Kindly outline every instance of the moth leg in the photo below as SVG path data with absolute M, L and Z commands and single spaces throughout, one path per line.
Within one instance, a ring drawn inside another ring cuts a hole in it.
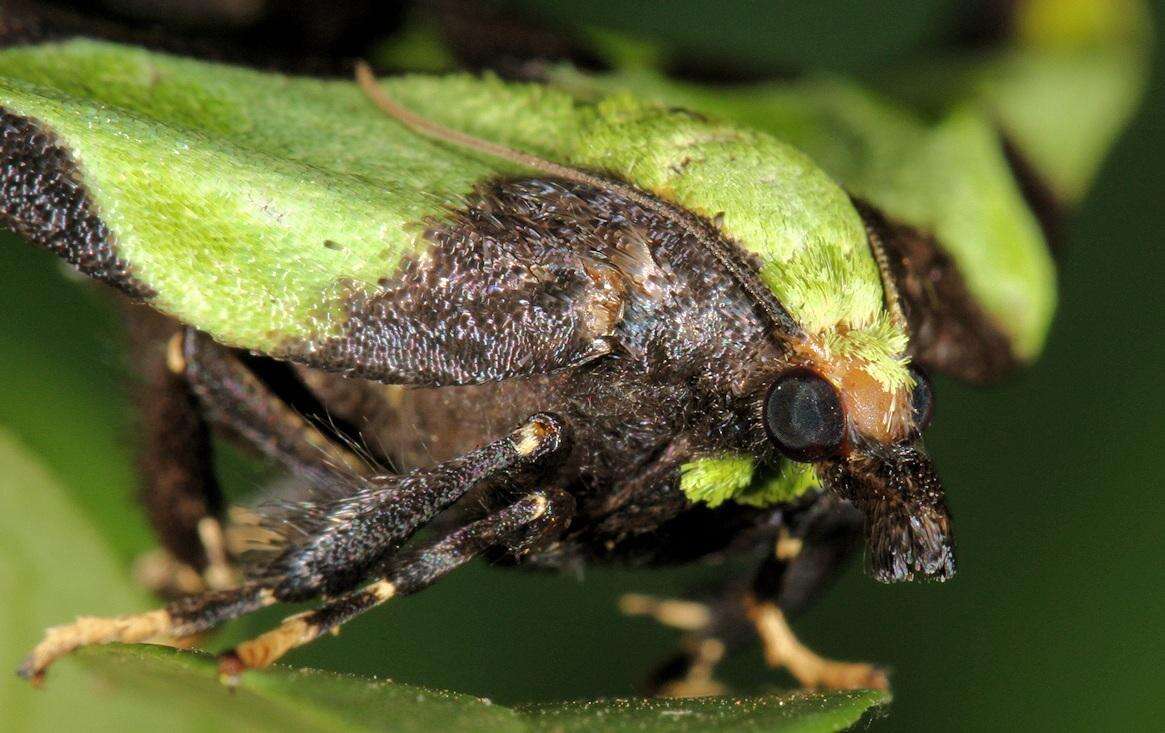
M 223 501 L 213 474 L 209 421 L 229 428 L 297 475 L 325 483 L 338 470 L 365 470 L 365 466 L 350 451 L 328 438 L 283 401 L 231 351 L 193 329 L 180 327 L 168 318 L 134 308 L 132 329 L 148 379 L 141 401 L 147 421 L 142 466 L 148 484 L 143 496 L 148 513 L 164 542 L 164 549 L 139 558 L 134 573 L 147 586 L 165 595 L 176 596 L 235 585 L 239 575 L 232 562 L 224 527 L 220 519 Z
M 867 663 L 845 662 L 825 658 L 816 654 L 797 639 L 784 614 L 775 602 L 765 601 L 749 604 L 748 615 L 762 641 L 765 660 L 772 667 L 781 667 L 789 671 L 804 688 L 845 689 L 872 689 L 889 690 L 889 683 L 885 672 L 876 666 Z
M 277 602 L 272 589 L 256 584 L 247 584 L 238 588 L 219 591 L 209 591 L 172 602 L 164 607 L 147 612 L 109 617 L 79 617 L 72 623 L 47 629 L 42 640 L 27 656 L 17 671 L 19 676 L 37 685 L 41 682 L 49 666 L 59 658 L 79 648 L 110 643 L 165 643 L 199 634 L 223 622 L 249 613 Z
M 340 626 L 355 617 L 395 597 L 408 595 L 424 589 L 488 548 L 502 544 L 518 544 L 527 549 L 546 539 L 564 526 L 573 511 L 573 498 L 564 492 L 554 490 L 533 492 L 507 507 L 455 530 L 443 538 L 391 560 L 378 573 L 382 578 L 359 590 L 349 593 L 315 610 L 289 617 L 278 627 L 240 645 L 220 656 L 220 674 L 226 680 L 233 680 L 244 670 L 267 667 L 293 649 L 311 642 L 328 632 L 338 633 Z
M 150 388 L 142 396 L 143 413 L 148 417 L 143 472 L 147 477 L 146 505 L 162 538 L 175 537 L 180 548 L 194 547 L 198 563 L 191 562 L 191 550 L 179 555 L 170 545 L 141 557 L 135 564 L 135 575 L 146 586 L 165 596 L 181 596 L 209 589 L 224 589 L 237 583 L 239 574 L 234 565 L 227 530 L 237 534 L 238 527 L 225 528 L 219 517 L 223 503 L 212 470 L 208 419 L 238 434 L 297 475 L 324 483 L 338 470 L 367 470 L 359 458 L 318 430 L 283 401 L 231 351 L 193 329 L 181 327 L 151 312 L 148 316 L 171 325 L 163 350 L 155 346 L 154 366 L 148 367 Z M 188 498 L 201 492 L 213 498 L 214 512 Z M 162 531 L 180 524 L 182 531 Z
M 359 478 L 359 484 L 342 487 L 348 493 L 319 503 L 301 505 L 285 547 L 239 588 L 209 592 L 180 600 L 151 612 L 108 618 L 83 617 L 70 624 L 49 629 L 18 671 L 25 679 L 39 680 L 55 659 L 83 646 L 116 642 L 131 643 L 187 637 L 274 603 L 302 601 L 321 596 L 337 597 L 355 590 L 367 577 L 389 562 L 394 552 L 419 529 L 477 485 L 541 463 L 556 455 L 566 439 L 564 426 L 555 415 L 540 412 L 504 438 L 441 464 L 400 475 Z
M 208 335 L 187 327 L 181 337 L 180 356 L 173 359 L 180 362 L 185 377 L 210 421 L 227 428 L 296 476 L 320 483 L 328 483 L 338 474 L 364 474 L 369 472 L 368 464 L 345 445 L 335 440 L 294 409 L 244 363 L 235 351 L 216 343 Z
M 709 604 L 687 599 L 662 598 L 636 593 L 627 593 L 619 599 L 619 609 L 624 615 L 649 617 L 661 624 L 685 632 L 681 642 L 681 652 L 657 667 L 648 683 L 649 695 L 665 697 L 697 697 L 723 695 L 728 689 L 714 678 L 714 671 L 727 652 L 726 644 L 714 634 L 713 628 L 717 611 Z
M 811 512 L 802 535 L 798 537 L 782 530 L 771 554 L 764 561 L 751 589 L 743 598 L 744 614 L 761 640 L 765 659 L 769 666 L 787 669 L 803 687 L 838 689 L 890 689 L 886 673 L 872 664 L 836 661 L 819 656 L 799 641 L 789 625 L 788 618 L 808 605 L 838 573 L 842 565 L 860 541 L 861 518 L 851 506 L 824 498 Z
M 231 547 L 235 546 L 228 538 L 222 522 L 215 516 L 204 516 L 196 523 L 196 530 L 206 559 L 201 574 L 191 565 L 180 560 L 165 548 L 158 548 L 136 557 L 133 567 L 133 576 L 140 585 L 163 597 L 179 597 L 207 590 L 222 590 L 238 584 L 239 573 L 232 560 Z
M 666 626 L 684 631 L 680 653 L 657 667 L 648 682 L 648 692 L 655 697 L 704 697 L 723 695 L 728 689 L 713 676 L 716 667 L 725 655 L 727 647 L 711 633 L 715 612 L 712 606 L 698 601 L 674 598 L 658 598 L 640 593 L 624 593 L 619 600 L 619 610 L 623 615 L 648 617 Z
M 219 521 L 223 508 L 223 499 L 214 473 L 210 431 L 200 405 L 182 369 L 178 339 L 182 328 L 174 321 L 141 306 L 127 303 L 124 309 L 132 361 L 140 371 L 141 381 L 135 390 L 142 422 L 142 441 L 138 450 L 138 465 L 142 483 L 138 498 L 162 547 L 139 558 L 134 573 L 149 588 L 164 595 L 176 596 L 211 588 L 221 588 L 236 582 L 235 574 L 229 570 Z
M 652 676 L 651 691 L 661 695 L 689 695 L 702 689 L 704 679 L 710 679 L 710 662 L 752 644 L 759 635 L 770 666 L 787 668 L 803 686 L 838 688 L 868 687 L 887 688 L 886 674 L 869 664 L 837 662 L 819 657 L 795 639 L 786 619 L 799 613 L 827 587 L 860 542 L 862 521 L 860 513 L 841 501 L 825 498 L 781 530 L 750 586 L 728 585 L 709 603 L 635 596 L 625 597 L 620 607 L 634 615 L 646 615 L 685 632 L 682 651 L 659 667 Z

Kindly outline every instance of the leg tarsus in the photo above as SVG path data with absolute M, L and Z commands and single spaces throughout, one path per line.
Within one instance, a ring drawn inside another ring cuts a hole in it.
M 230 558 L 238 554 L 230 550 L 225 530 L 219 520 L 207 515 L 197 522 L 197 532 L 202 545 L 206 562 L 201 573 L 187 563 L 181 561 L 164 548 L 157 548 L 139 556 L 134 563 L 133 576 L 139 585 L 166 599 L 178 598 L 192 595 L 208 590 L 223 590 L 238 586 L 241 581 L 241 574 Z
M 824 658 L 816 654 L 798 640 L 789 625 L 783 612 L 773 602 L 750 602 L 747 611 L 762 641 L 765 659 L 770 666 L 786 668 L 803 687 L 833 689 L 870 689 L 889 690 L 889 682 L 885 671 L 871 664 L 836 661 Z
M 652 675 L 647 687 L 648 695 L 664 697 L 705 697 L 725 694 L 727 688 L 714 677 L 715 669 L 727 653 L 727 644 L 716 635 L 722 625 L 718 616 L 718 609 L 708 604 L 686 599 L 662 598 L 636 593 L 627 593 L 619 599 L 619 610 L 627 616 L 648 616 L 663 625 L 684 631 L 681 652 L 658 667 Z
M 725 695 L 728 687 L 714 678 L 714 670 L 726 655 L 726 646 L 721 640 L 711 637 L 690 637 L 684 641 L 684 651 L 654 679 L 651 688 L 651 694 L 658 697 L 681 698 L 707 697 Z
M 222 590 L 239 585 L 240 574 L 231 561 L 223 528 L 218 519 L 207 516 L 198 522 L 198 533 L 207 557 L 207 565 L 202 575 L 207 587 L 212 590 Z
M 270 590 L 255 586 L 244 586 L 233 590 L 210 592 L 176 601 L 162 608 L 147 612 L 110 617 L 80 617 L 72 623 L 49 628 L 41 641 L 26 658 L 18 670 L 18 675 L 27 680 L 40 682 L 51 664 L 61 657 L 81 647 L 112 643 L 137 643 L 167 641 L 190 636 L 207 630 L 227 620 L 241 616 L 276 602 Z
M 138 585 L 165 599 L 174 598 L 195 594 L 206 590 L 206 582 L 204 577 L 190 565 L 180 561 L 166 549 L 159 547 L 138 556 L 134 561 L 132 575 Z

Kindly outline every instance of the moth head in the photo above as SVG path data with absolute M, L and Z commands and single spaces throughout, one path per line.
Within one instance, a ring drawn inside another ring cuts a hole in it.
M 823 364 L 792 365 L 776 375 L 764 397 L 763 420 L 768 438 L 785 459 L 813 463 L 825 488 L 856 505 L 866 516 L 867 558 L 871 574 L 882 582 L 906 581 L 918 577 L 945 580 L 954 574 L 953 538 L 941 483 L 920 441 L 933 413 L 933 395 L 929 380 L 921 370 L 911 366 L 909 382 L 889 388 L 858 365 Z

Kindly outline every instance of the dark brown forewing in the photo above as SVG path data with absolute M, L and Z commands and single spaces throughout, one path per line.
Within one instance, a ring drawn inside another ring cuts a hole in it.
M 854 203 L 863 217 L 870 237 L 879 243 L 885 252 L 889 279 L 896 289 L 911 333 L 911 357 L 926 368 L 977 383 L 994 381 L 1019 365 L 1007 335 L 973 297 L 956 265 L 934 237 L 909 226 L 892 221 L 871 205 L 855 199 Z

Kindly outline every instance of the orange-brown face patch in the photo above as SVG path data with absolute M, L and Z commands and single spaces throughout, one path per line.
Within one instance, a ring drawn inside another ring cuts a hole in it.
M 908 436 L 912 424 L 912 414 L 909 390 L 903 387 L 891 391 L 866 371 L 863 360 L 827 355 L 824 349 L 817 348 L 813 345 L 808 345 L 800 351 L 808 366 L 827 379 L 838 389 L 850 424 L 857 432 L 866 437 L 884 443 L 898 442 Z
M 905 389 L 890 391 L 874 378 L 858 363 L 851 359 L 839 365 L 835 363 L 835 370 L 829 377 L 839 389 L 851 423 L 861 434 L 882 442 L 895 442 L 907 436 L 911 422 L 909 394 Z

